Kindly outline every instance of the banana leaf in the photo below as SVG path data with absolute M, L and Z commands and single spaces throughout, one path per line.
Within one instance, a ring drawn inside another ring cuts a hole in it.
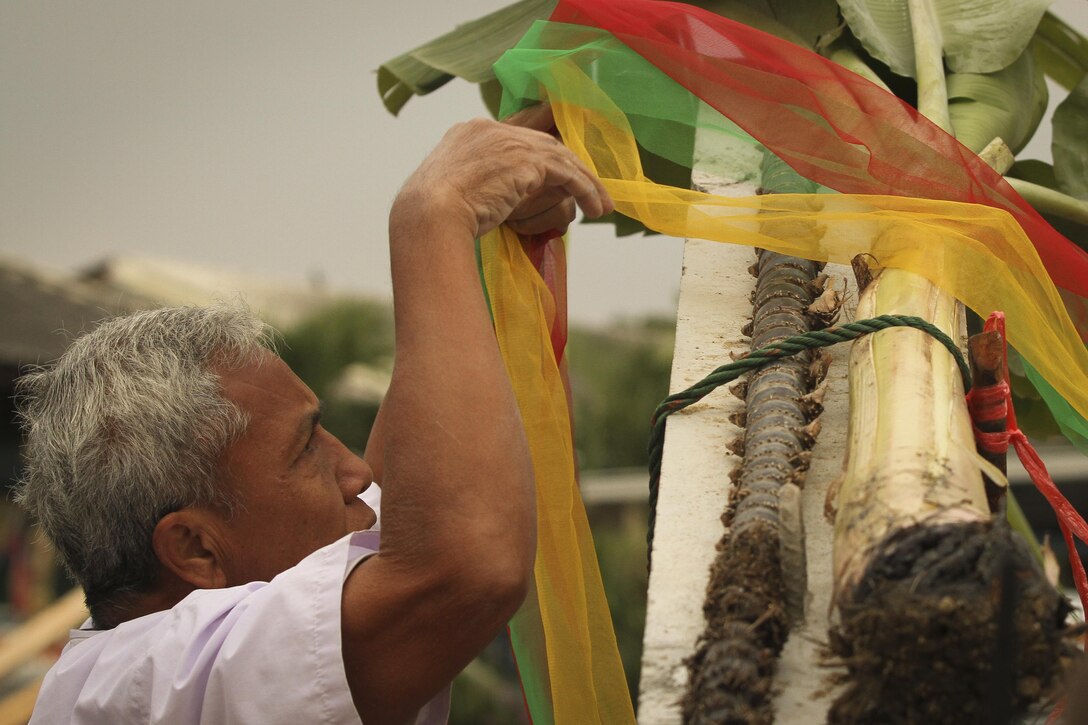
M 1088 200 L 1088 77 L 1084 77 L 1055 110 L 1053 118 L 1053 133 L 1052 148 L 1054 163 L 1054 171 L 1058 190 L 1081 200 Z
M 816 48 L 821 38 L 835 31 L 841 25 L 836 0 L 702 0 L 691 4 L 810 49 Z
M 952 73 L 947 76 L 949 111 L 955 136 L 965 145 L 977 153 L 996 137 L 1001 137 L 1014 153 L 1020 150 L 1033 135 L 1047 107 L 1048 93 L 1043 73 L 1037 65 L 1031 52 L 1024 52 L 1013 64 L 997 72 L 988 74 L 964 73 Z
M 1028 45 L 1050 0 L 996 0 L 986 3 L 975 0 L 925 0 L 940 29 L 946 62 L 952 71 L 962 73 L 994 73 L 1012 64 Z M 914 77 L 916 64 L 911 19 L 905 0 L 839 0 L 840 9 L 849 27 L 871 55 L 887 65 L 897 74 Z
M 378 88 L 387 109 L 395 116 L 414 95 L 425 95 L 457 77 L 479 84 L 482 100 L 491 114 L 497 118 L 501 92 L 491 68 L 500 55 L 515 44 L 534 21 L 550 16 L 557 0 L 522 0 L 514 4 L 462 25 L 452 31 L 384 63 L 378 70 Z M 812 47 L 820 36 L 834 31 L 839 24 L 838 11 L 834 0 L 706 0 L 692 3 L 805 47 Z M 682 187 L 690 185 L 690 170 L 640 148 L 643 165 L 649 174 L 660 182 Z M 614 224 L 618 236 L 649 232 L 639 221 L 614 213 L 591 221 Z M 678 129 L 685 137 L 677 141 L 694 150 L 694 137 L 690 128 Z M 754 162 L 749 175 L 758 175 L 758 162 Z
M 457 27 L 452 31 L 382 64 L 378 71 L 378 90 L 387 109 L 395 116 L 413 95 L 422 95 L 437 89 L 456 76 L 477 84 L 494 78 L 491 67 L 500 55 L 515 44 L 535 20 L 549 17 L 557 0 L 521 0 L 516 3 Z
M 1007 176 L 1024 180 L 1049 188 L 1057 189 L 1057 182 L 1052 165 L 1044 161 L 1033 159 L 1017 160 L 1009 170 Z
M 1009 177 L 1030 182 L 1044 188 L 1057 190 L 1061 187 L 1055 175 L 1054 166 L 1042 161 L 1030 159 L 1016 162 L 1008 173 Z M 1024 198 L 1034 205 L 1051 226 L 1079 247 L 1088 251 L 1088 224 L 1066 218 L 1047 211 L 1045 203 L 1041 203 L 1029 194 Z
M 494 114 L 497 107 L 491 67 L 501 54 L 513 46 L 535 20 L 548 18 L 557 0 L 521 0 L 516 3 L 464 24 L 445 34 L 382 64 L 378 71 L 378 90 L 388 111 L 396 115 L 413 96 L 430 93 L 456 77 L 480 84 L 485 103 Z M 690 3 L 811 49 L 820 36 L 832 32 L 839 24 L 838 11 L 834 0 L 704 0 Z
M 1041 20 L 1031 43 L 1031 49 L 1044 73 L 1068 91 L 1072 90 L 1088 72 L 1088 40 L 1083 36 L 1051 13 L 1047 11 Z

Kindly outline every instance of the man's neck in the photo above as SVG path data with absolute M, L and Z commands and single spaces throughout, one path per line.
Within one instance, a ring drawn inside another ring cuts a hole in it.
M 96 629 L 111 629 L 126 622 L 154 613 L 171 609 L 195 589 L 192 586 L 178 578 L 168 575 L 161 576 L 153 589 L 145 592 L 131 592 L 118 596 L 112 601 L 95 606 L 92 615 Z

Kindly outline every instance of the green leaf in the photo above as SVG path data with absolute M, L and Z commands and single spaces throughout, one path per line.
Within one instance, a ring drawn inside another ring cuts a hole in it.
M 456 76 L 478 84 L 494 77 L 491 68 L 500 55 L 516 43 L 535 20 L 549 17 L 557 0 L 522 0 L 514 4 L 462 25 L 452 31 L 383 64 L 378 70 L 378 88 L 384 104 L 391 113 L 396 114 L 413 95 L 423 95 L 436 89 Z
M 1042 213 L 1042 216 L 1060 233 L 1083 250 L 1088 251 L 1088 225 L 1062 218 L 1052 214 Z
M 649 178 L 659 183 L 688 189 L 691 185 L 691 175 L 690 162 L 686 166 L 653 153 L 638 145 L 639 155 L 644 171 Z M 659 233 L 645 227 L 641 222 L 616 212 L 611 213 L 594 219 L 583 217 L 583 223 L 609 223 L 614 225 L 616 235 L 620 237 L 636 234 L 654 235 Z M 694 152 L 695 136 L 693 130 L 677 126 L 677 132 L 682 143 L 688 147 L 690 153 Z
M 1020 150 L 1032 136 L 1042 118 L 1047 106 L 1048 94 L 1044 75 L 1036 65 L 1032 53 L 1024 52 L 1015 62 L 1006 68 L 991 74 L 953 73 L 947 76 L 949 112 L 955 136 L 966 146 L 977 153 L 996 137 L 1001 137 L 1014 153 Z
M 1056 108 L 1053 117 L 1053 135 L 1052 148 L 1054 163 L 1054 171 L 1059 190 L 1079 199 L 1088 200 L 1088 77 L 1085 77 Z
M 844 33 L 826 46 L 820 51 L 823 55 L 838 64 L 890 92 L 890 87 L 880 75 L 878 71 L 886 68 L 871 58 L 849 33 Z
M 1051 13 L 1047 11 L 1044 15 L 1032 40 L 1031 47 L 1043 72 L 1068 91 L 1072 90 L 1088 72 L 1088 40 L 1083 36 Z
M 491 67 L 506 49 L 512 48 L 535 20 L 549 17 L 557 0 L 522 0 L 462 26 L 382 64 L 378 71 L 378 90 L 387 109 L 395 115 L 413 96 L 429 94 L 456 76 L 475 83 L 486 83 L 494 78 Z M 692 4 L 810 48 L 814 46 L 818 37 L 835 29 L 839 23 L 835 0 L 701 0 Z M 484 99 L 490 109 L 493 105 L 493 89 L 483 87 Z
M 776 193 L 803 194 L 810 194 L 816 192 L 818 185 L 810 180 L 803 177 L 781 159 L 767 149 L 763 149 L 763 156 L 760 180 L 760 187 L 763 192 Z
M 810 49 L 815 48 L 820 38 L 836 29 L 840 23 L 836 0 L 702 0 L 691 3 L 709 11 Z
M 964 73 L 993 73 L 1007 67 L 1019 57 L 1031 39 L 1050 0 L 997 0 L 985 3 L 974 0 L 924 0 L 930 6 L 932 15 L 938 22 L 946 62 L 953 71 Z M 915 58 L 911 20 L 906 0 L 838 0 L 844 18 L 854 34 L 871 54 L 900 75 L 915 77 Z
M 1088 202 L 1052 188 L 1023 180 L 1009 175 L 1006 180 L 1020 195 L 1027 202 L 1061 233 L 1082 248 L 1088 249 Z
M 498 119 L 500 112 L 503 90 L 501 83 L 497 79 L 493 78 L 479 84 L 481 98 L 492 117 Z
M 1057 188 L 1057 183 L 1052 166 L 1044 161 L 1032 159 L 1017 160 L 1006 175 L 1051 188 Z

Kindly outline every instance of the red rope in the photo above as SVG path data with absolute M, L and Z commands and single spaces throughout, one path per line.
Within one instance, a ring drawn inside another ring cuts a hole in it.
M 1010 441 L 1010 434 L 1007 426 L 1003 431 L 989 432 L 980 430 L 977 424 L 986 422 L 1005 421 L 1008 416 L 1010 390 L 1007 382 L 1002 382 L 989 386 L 974 386 L 967 395 L 967 402 L 974 430 L 975 438 L 979 448 L 984 452 L 994 454 L 1006 454 Z
M 1004 382 L 998 385 L 972 389 L 967 395 L 968 406 L 974 422 L 998 420 L 1003 417 L 1007 419 L 1007 430 L 1001 433 L 985 433 L 975 428 L 976 441 L 985 452 L 1001 452 L 1007 449 L 1010 442 L 1036 488 L 1043 494 L 1054 511 L 1067 548 L 1074 582 L 1084 611 L 1088 616 L 1088 574 L 1075 546 L 1074 536 L 1088 545 L 1088 524 L 1057 487 L 1039 456 L 1017 424 L 1008 383 Z M 984 331 L 998 331 L 1005 341 L 1005 318 L 1003 312 L 993 312 L 984 325 Z M 1004 378 L 1008 380 L 1007 358 Z M 1088 651 L 1088 637 L 1084 645 Z

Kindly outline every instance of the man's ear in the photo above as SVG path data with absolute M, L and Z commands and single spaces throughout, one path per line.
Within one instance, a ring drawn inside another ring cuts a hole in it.
M 196 508 L 188 508 L 166 514 L 157 524 L 153 533 L 153 550 L 163 568 L 195 589 L 213 589 L 226 587 L 227 579 L 223 549 L 216 524 L 215 514 L 208 510 Z

